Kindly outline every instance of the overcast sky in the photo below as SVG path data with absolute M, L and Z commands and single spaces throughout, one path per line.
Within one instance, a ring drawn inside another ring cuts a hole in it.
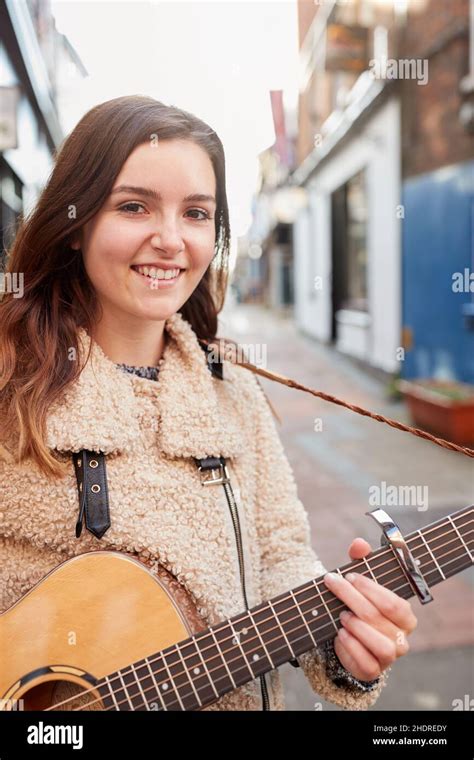
M 271 116 L 269 90 L 284 89 L 285 105 L 295 105 L 297 98 L 297 17 L 296 0 L 156 0 L 152 2 L 104 0 L 52 0 L 52 7 L 58 30 L 66 34 L 90 75 L 68 95 L 66 130 L 70 131 L 85 112 L 95 104 L 124 94 L 144 94 L 190 111 L 206 121 L 219 135 L 225 147 L 228 177 L 227 183 L 234 248 L 236 237 L 245 233 L 250 222 L 250 205 L 257 178 L 257 154 L 273 143 L 275 138 Z

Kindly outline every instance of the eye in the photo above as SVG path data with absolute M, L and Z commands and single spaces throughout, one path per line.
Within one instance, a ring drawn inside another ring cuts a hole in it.
M 141 203 L 135 202 L 129 202 L 119 207 L 119 210 L 126 212 L 124 213 L 129 213 L 133 215 L 137 215 L 135 212 L 127 210 L 127 207 L 135 207 L 140 206 L 138 207 L 144 208 L 144 207 Z
M 129 202 L 119 207 L 119 210 L 132 215 L 143 215 L 141 214 L 137 214 L 136 211 L 129 209 L 140 207 L 146 210 L 144 206 L 138 202 Z M 208 220 L 212 218 L 209 213 L 205 210 L 201 209 L 191 209 L 186 213 L 196 213 L 204 216 L 198 217 L 192 217 L 197 221 L 204 221 Z
M 204 214 L 204 218 L 202 217 L 195 220 L 199 221 L 204 221 L 212 218 L 211 217 L 210 215 L 207 211 L 200 209 L 191 209 L 187 212 L 189 213 L 196 212 L 202 214 Z

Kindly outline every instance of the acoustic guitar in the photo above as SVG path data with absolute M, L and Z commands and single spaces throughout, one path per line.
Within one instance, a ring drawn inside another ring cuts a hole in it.
M 131 555 L 113 551 L 92 551 L 75 556 L 57 566 L 0 616 L 0 649 L 3 661 L 0 670 L 0 704 L 2 710 L 201 710 L 228 692 L 293 659 L 336 635 L 340 627 L 339 614 L 346 606 L 328 590 L 321 576 L 210 627 L 204 623 L 186 589 L 160 565 L 154 570 Z M 468 506 L 406 536 L 404 540 L 421 579 L 429 588 L 472 566 L 472 527 L 474 506 Z M 343 575 L 351 571 L 362 573 L 406 599 L 420 593 L 392 541 L 366 556 L 335 570 Z

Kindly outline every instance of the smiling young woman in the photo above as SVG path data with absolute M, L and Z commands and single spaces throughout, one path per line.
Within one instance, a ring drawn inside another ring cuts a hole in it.
M 25 285 L 23 298 L 3 297 L 0 327 L 0 400 L 15 388 L 15 403 L 8 406 L 5 427 L 11 428 L 16 420 L 21 431 L 19 455 L 32 455 L 46 472 L 58 474 L 60 470 L 41 440 L 47 409 L 80 374 L 78 363 L 69 359 L 78 352 L 77 326 L 83 326 L 112 358 L 125 363 L 157 363 L 163 350 L 164 319 L 178 310 L 193 328 L 198 338 L 214 339 L 217 329 L 217 316 L 225 299 L 230 238 L 229 220 L 225 184 L 225 160 L 221 142 L 213 130 L 195 116 L 145 97 L 130 96 L 111 100 L 89 110 L 58 151 L 53 172 L 35 208 L 20 227 L 7 258 L 7 272 L 23 272 Z M 178 280 L 163 280 L 159 268 L 180 267 Z M 135 270 L 141 264 L 157 267 L 150 282 Z
M 106 549 L 127 553 L 149 565 L 153 572 L 168 571 L 187 594 L 207 627 L 326 573 L 310 543 L 309 517 L 297 494 L 295 481 L 265 395 L 255 374 L 224 358 L 212 359 L 206 342 L 214 342 L 227 285 L 230 236 L 223 147 L 214 130 L 190 113 L 138 95 L 109 100 L 89 110 L 62 145 L 49 180 L 35 208 L 21 224 L 7 259 L 7 271 L 24 274 L 24 297 L 6 293 L 0 302 L 0 519 L 0 611 L 7 609 L 61 562 L 83 553 Z M 316 693 L 343 707 L 364 710 L 376 701 L 386 681 L 390 663 L 407 650 L 403 634 L 414 629 L 414 617 L 407 602 L 370 581 L 352 586 L 345 580 L 330 588 L 364 619 L 351 618 L 335 644 L 308 650 L 296 659 Z M 206 709 L 227 710 L 285 709 L 278 669 L 273 669 L 223 695 Z M 351 558 L 362 558 L 371 548 L 359 540 L 350 547 Z M 203 471 L 227 473 L 203 489 Z M 102 485 L 89 480 L 97 469 Z

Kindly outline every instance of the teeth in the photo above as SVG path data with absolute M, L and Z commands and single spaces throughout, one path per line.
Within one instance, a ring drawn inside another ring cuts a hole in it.
M 165 270 L 154 267 L 140 266 L 135 269 L 140 273 L 146 275 L 153 279 L 170 279 L 178 276 L 180 272 L 179 268 L 169 270 Z

